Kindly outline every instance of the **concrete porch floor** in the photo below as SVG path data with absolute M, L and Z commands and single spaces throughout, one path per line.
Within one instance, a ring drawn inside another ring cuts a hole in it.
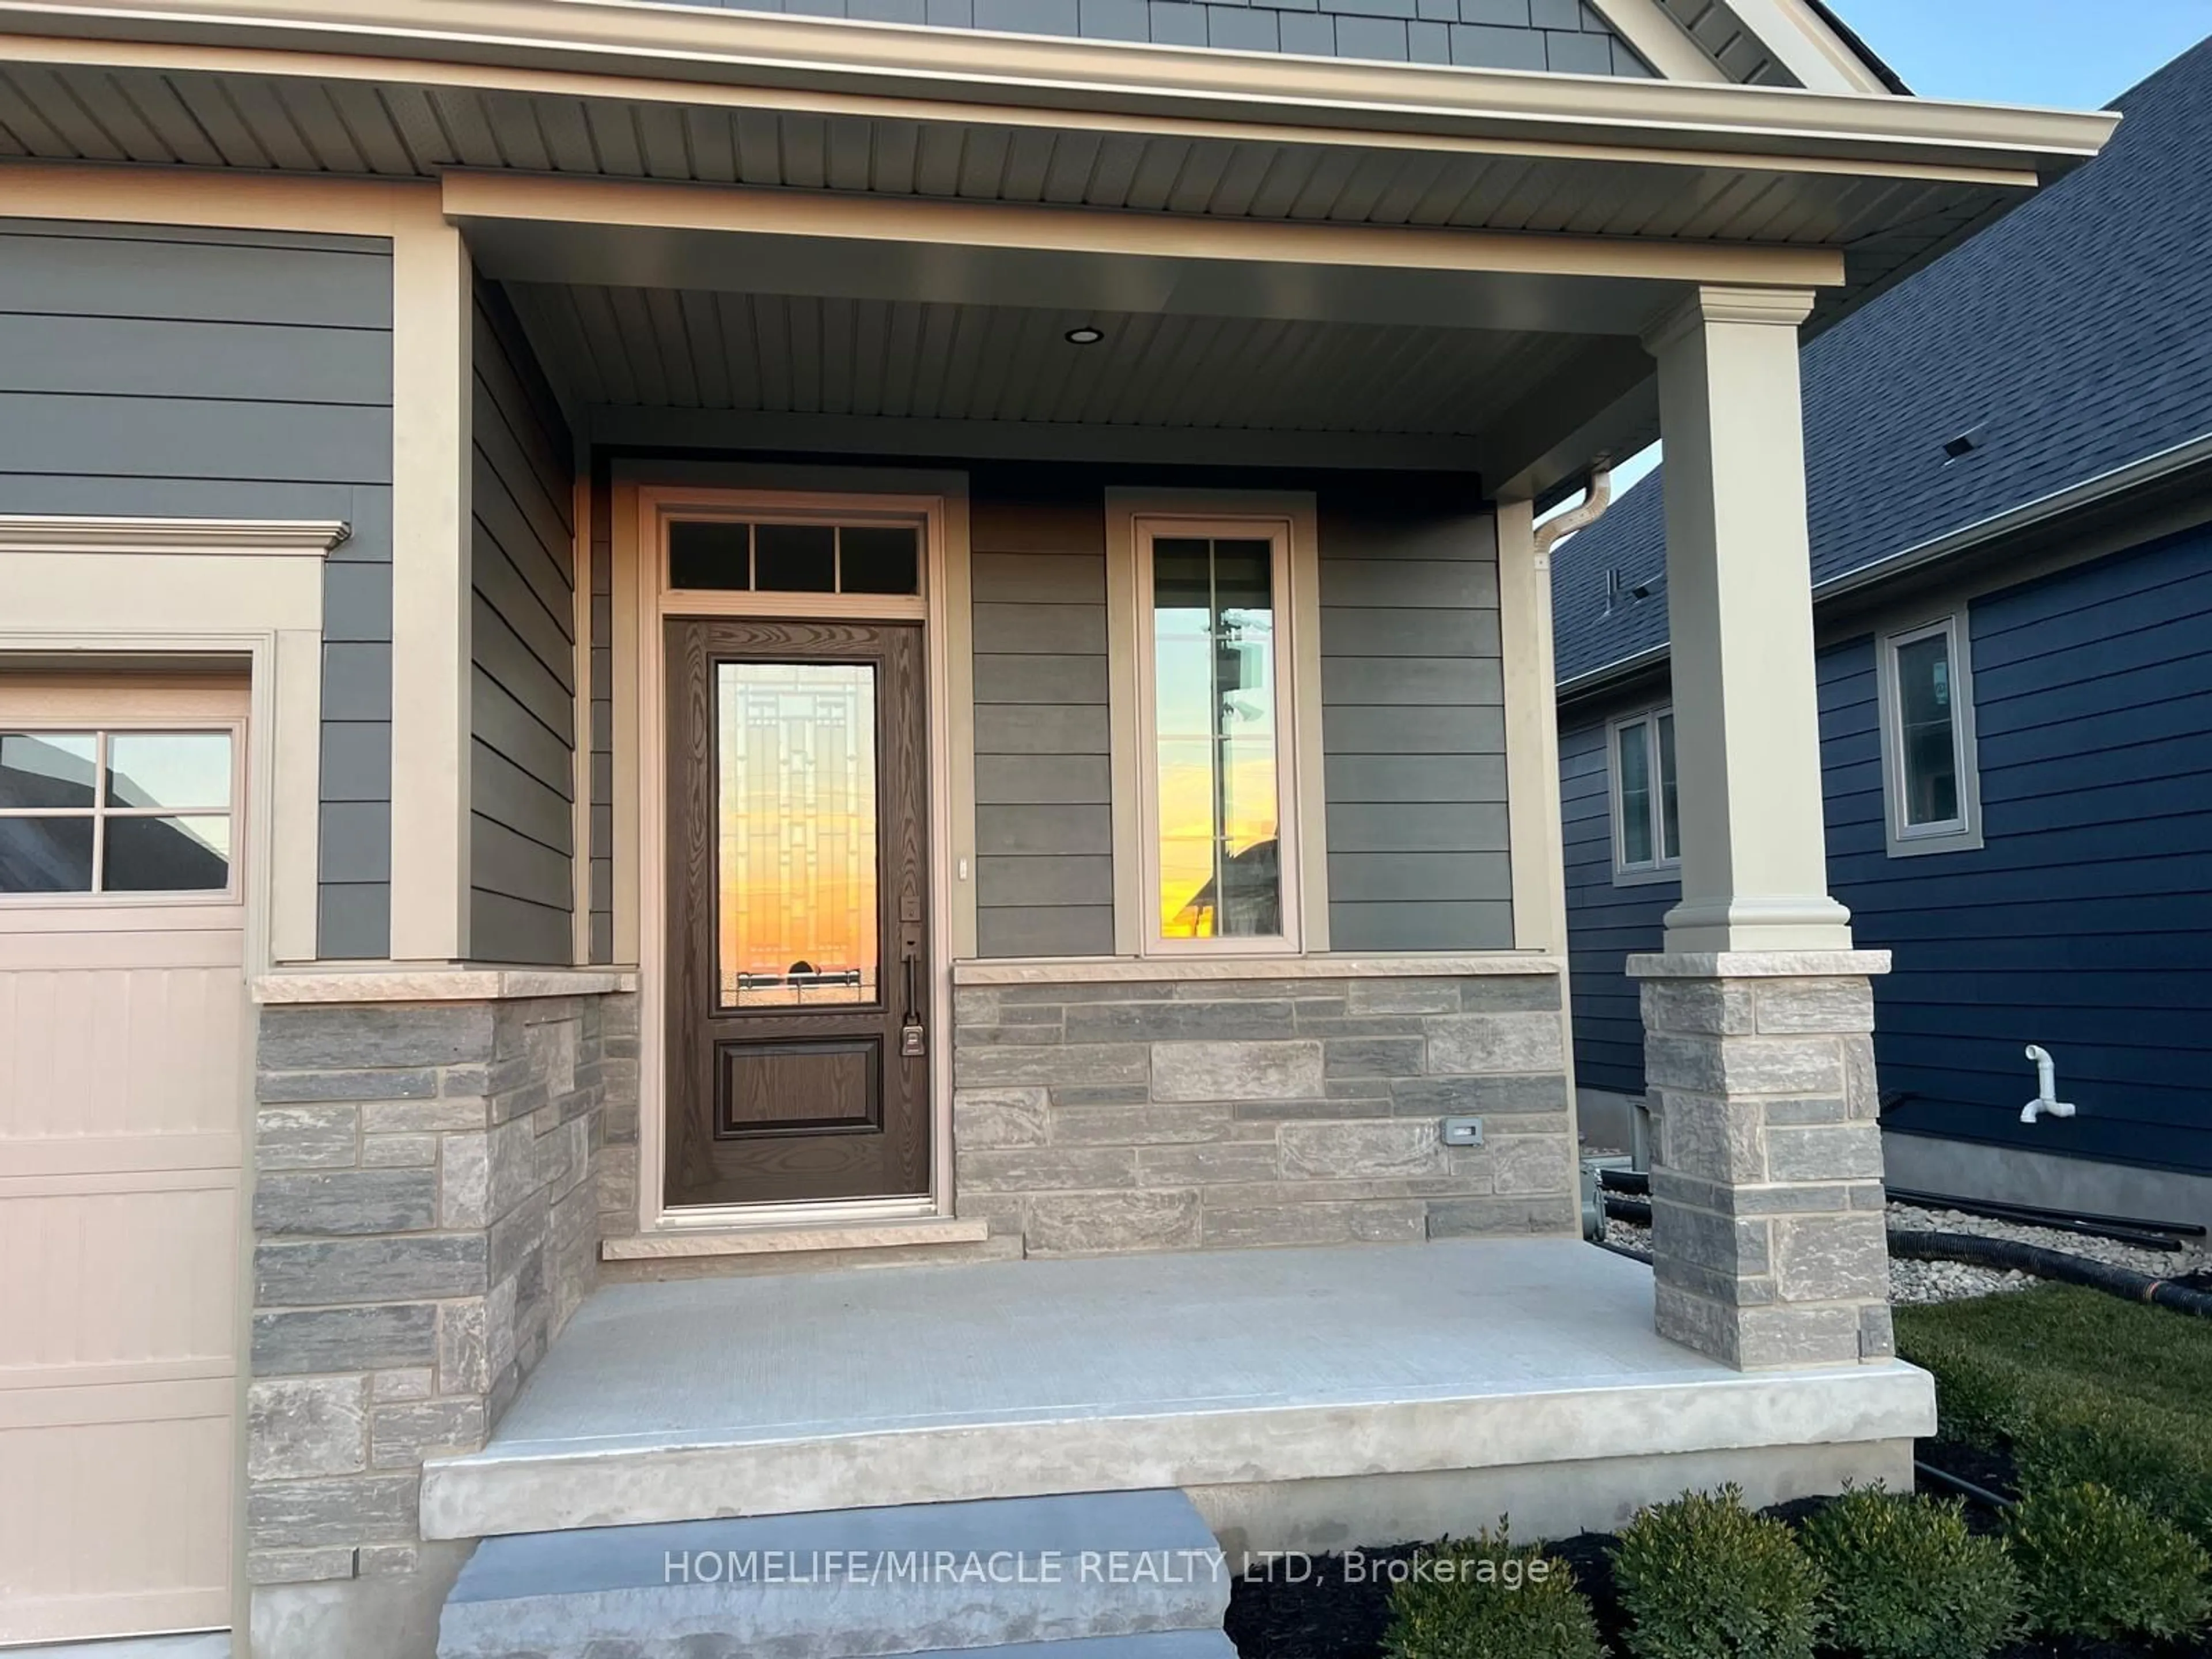
M 580 1309 L 481 1451 L 426 1464 L 421 1499 L 424 1535 L 447 1539 L 615 1524 L 1109 1489 L 1183 1487 L 1232 1550 L 1376 1544 L 1467 1528 L 1510 1508 L 1523 1535 L 1616 1521 L 1644 1500 L 1735 1478 L 1756 1502 L 1837 1488 L 1846 1477 L 1910 1486 L 1910 1439 L 1934 1430 L 1932 1382 L 1899 1362 L 1747 1376 L 1662 1340 L 1653 1332 L 1649 1269 L 1573 1239 L 1554 1237 L 1008 1262 L 605 1286 Z

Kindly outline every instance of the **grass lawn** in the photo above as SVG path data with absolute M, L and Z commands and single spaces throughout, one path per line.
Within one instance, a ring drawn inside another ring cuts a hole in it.
M 2012 1456 L 2023 1483 L 2093 1480 L 2128 1493 L 2209 1543 L 2212 1538 L 2212 1322 L 2075 1286 L 2051 1285 L 2025 1291 L 1949 1304 L 1898 1308 L 1895 1316 L 1900 1352 L 1936 1376 L 1942 1438 Z

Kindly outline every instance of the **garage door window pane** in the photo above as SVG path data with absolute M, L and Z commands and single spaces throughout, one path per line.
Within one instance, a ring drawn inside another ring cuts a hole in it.
M 230 869 L 230 819 L 225 815 L 198 815 L 188 817 L 120 817 L 109 818 L 106 823 L 103 890 L 113 892 L 221 891 L 228 885 Z
M 88 892 L 92 888 L 94 826 L 91 816 L 69 817 L 0 817 L 0 893 L 23 894 Z
M 94 805 L 96 736 L 89 732 L 0 732 L 0 809 L 88 808 Z
M 235 739 L 230 730 L 180 730 L 0 732 L 0 896 L 228 893 L 234 887 Z
M 230 800 L 232 770 L 230 736 L 222 732 L 119 732 L 110 735 L 107 774 L 107 804 L 115 806 L 172 809 L 227 809 Z

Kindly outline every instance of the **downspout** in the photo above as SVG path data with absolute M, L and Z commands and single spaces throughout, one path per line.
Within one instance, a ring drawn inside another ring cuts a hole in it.
M 1547 599 L 1550 578 L 1549 556 L 1553 547 L 1566 536 L 1597 522 L 1610 503 L 1610 465 L 1594 462 L 1587 479 L 1583 502 L 1536 527 L 1533 540 L 1534 571 L 1538 580 L 1544 585 Z M 1585 1159 L 1580 1171 L 1582 1221 L 1584 1237 L 1607 1248 L 1604 1206 L 1600 1192 L 1597 1159 Z M 1634 1114 L 1632 1162 L 1637 1170 L 1648 1166 L 1645 1152 L 1648 1138 L 1644 1115 L 1640 1109 Z
M 1584 501 L 1573 508 L 1540 524 L 1534 531 L 1534 556 L 1538 570 L 1548 580 L 1548 557 L 1553 548 L 1566 536 L 1598 522 L 1610 505 L 1610 464 L 1594 464 L 1587 479 Z

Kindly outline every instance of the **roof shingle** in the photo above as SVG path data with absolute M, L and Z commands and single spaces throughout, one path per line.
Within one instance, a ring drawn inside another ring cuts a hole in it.
M 1822 582 L 2212 431 L 2212 40 L 2184 54 L 2114 102 L 2125 118 L 2103 154 L 1809 344 L 1801 358 L 1814 581 Z M 1623 592 L 1664 570 L 1661 490 L 1656 471 L 1594 526 L 1564 543 L 1553 559 L 1557 673 L 1564 682 L 1667 642 L 1663 585 L 1642 601 L 1607 605 L 1609 572 L 1619 570 Z M 1971 432 L 1975 447 L 1952 459 L 1943 445 Z

